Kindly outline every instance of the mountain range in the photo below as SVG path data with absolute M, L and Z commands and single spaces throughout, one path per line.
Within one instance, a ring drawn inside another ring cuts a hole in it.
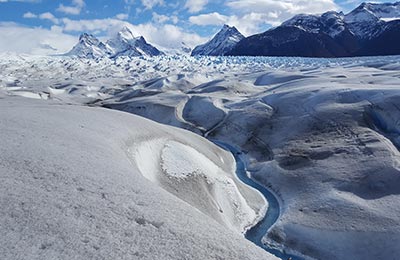
M 209 41 L 194 48 L 191 52 L 191 56 L 288 56 L 311 57 L 342 57 L 388 55 L 400 55 L 400 49 L 400 2 L 394 3 L 363 3 L 348 14 L 342 12 L 330 11 L 319 15 L 299 14 L 284 22 L 279 26 L 268 30 L 262 33 L 250 36 L 246 38 L 234 27 L 226 25 Z M 136 37 L 128 27 L 124 27 L 112 38 L 104 43 L 92 35 L 85 33 L 80 36 L 79 41 L 67 55 L 71 55 L 86 58 L 95 58 L 104 57 L 115 58 L 121 56 L 155 56 L 172 53 L 186 55 L 191 49 L 183 43 L 173 51 L 164 50 L 164 52 L 151 45 L 141 36 Z
M 123 27 L 115 36 L 104 43 L 99 40 L 95 36 L 85 33 L 80 36 L 79 41 L 67 55 L 80 57 L 83 58 L 99 58 L 104 57 L 115 58 L 121 56 L 156 56 L 164 54 L 155 47 L 148 43 L 146 41 L 143 36 L 135 37 L 131 30 L 127 27 Z
M 253 35 L 239 40 L 234 44 L 232 39 L 240 39 L 234 35 L 242 35 L 232 26 L 228 31 L 226 26 L 210 41 L 193 49 L 192 55 L 235 56 L 290 56 L 313 57 L 340 57 L 386 55 L 395 55 L 400 54 L 400 13 L 400 2 L 395 3 L 363 3 L 348 14 L 332 11 L 317 15 L 311 15 L 303 14 L 297 15 L 278 26 L 260 34 Z

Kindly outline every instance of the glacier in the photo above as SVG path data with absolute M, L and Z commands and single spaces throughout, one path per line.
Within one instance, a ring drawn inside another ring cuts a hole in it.
M 270 248 L 306 259 L 394 259 L 399 254 L 400 232 L 399 209 L 400 139 L 400 60 L 398 56 L 329 59 L 262 57 L 207 57 L 171 56 L 82 59 L 63 56 L 37 56 L 5 53 L 0 55 L 0 92 L 2 131 L 3 164 L 20 174 L 40 169 L 40 164 L 25 164 L 17 158 L 28 156 L 35 162 L 61 163 L 67 185 L 80 184 L 88 197 L 93 189 L 101 195 L 98 183 L 110 179 L 105 170 L 115 165 L 112 161 L 120 162 L 118 177 L 105 186 L 106 194 L 116 194 L 116 187 L 123 186 L 120 196 L 133 196 L 133 201 L 144 201 L 147 210 L 152 210 L 150 191 L 163 201 L 157 204 L 154 214 L 147 213 L 138 206 L 132 211 L 139 224 L 150 230 L 159 226 L 179 235 L 177 240 L 162 232 L 140 233 L 145 241 L 159 241 L 154 259 L 174 259 L 175 246 L 181 244 L 185 250 L 179 257 L 203 258 L 262 259 L 274 257 L 241 238 L 244 232 L 260 218 L 269 205 L 258 192 L 240 182 L 234 175 L 234 161 L 232 155 L 206 140 L 215 140 L 229 145 L 239 152 L 249 176 L 276 195 L 280 209 L 279 217 L 264 236 L 262 242 Z M 1 229 L 7 231 L 7 239 L 0 242 L 3 251 L 22 234 L 29 236 L 48 224 L 56 231 L 67 227 L 49 218 L 39 221 L 39 229 L 24 233 L 9 228 L 10 219 L 23 220 L 23 206 L 17 206 L 22 211 L 3 210 Z M 47 193 L 33 189 L 24 197 L 6 195 L 14 203 L 21 203 L 37 194 L 54 194 L 39 171 L 34 171 Z M 46 233 L 45 239 L 41 239 L 44 248 L 57 255 L 62 245 L 54 234 Z M 88 222 L 90 202 L 80 210 L 68 207 L 53 198 L 53 209 L 79 211 Z M 121 232 L 117 224 L 121 215 L 117 215 L 109 227 L 103 227 L 100 233 L 89 233 L 98 239 L 101 232 Z M 25 175 L 7 175 L 8 187 L 23 188 L 18 183 Z M 85 251 L 84 245 L 78 244 L 79 253 L 86 257 L 88 253 L 101 257 L 105 252 Z M 169 218 L 181 208 L 186 212 L 175 225 Z M 91 148 L 74 155 L 67 151 L 79 151 L 79 141 Z M 189 233 L 178 227 L 194 215 L 190 223 Z M 112 214 L 121 207 L 104 207 L 98 208 Z M 221 248 L 211 246 L 211 253 L 207 254 L 208 239 L 212 239 L 212 245 L 221 244 Z M 44 158 L 32 148 L 49 149 Z M 131 253 L 150 254 L 148 246 Z M 128 141 L 130 149 L 120 150 L 122 140 Z M 27 239 L 20 248 L 36 248 Z M 24 222 L 12 222 L 14 227 L 22 229 Z M 63 238 L 72 239 L 76 234 L 68 231 Z M 129 252 L 128 245 L 124 242 L 120 252 Z M 94 179 L 95 169 L 100 169 L 101 178 Z M 137 188 L 131 195 L 127 182 Z M 126 175 L 131 167 L 135 168 L 133 177 Z M 33 249 L 27 252 L 36 255 L 43 251 Z M 71 193 L 62 193 L 56 198 L 63 199 Z M 142 231 L 133 228 L 134 237 Z M 86 165 L 88 160 L 93 166 L 90 171 Z M 175 243 L 169 250 L 162 246 Z M 45 200 L 38 200 L 38 210 Z M 102 241 L 88 238 L 89 243 Z M 131 114 L 151 119 L 158 124 Z M 71 136 L 78 139 L 70 144 Z M 7 256 L 12 256 L 12 251 L 7 250 Z M 112 154 L 112 160 L 103 160 Z M 6 194 L 15 194 L 8 188 Z M 86 171 L 85 179 L 79 174 Z M 207 238 L 202 235 L 212 231 Z M 102 216 L 96 212 L 95 219 Z

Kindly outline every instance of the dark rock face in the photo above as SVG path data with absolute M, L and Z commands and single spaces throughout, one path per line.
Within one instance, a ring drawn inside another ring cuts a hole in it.
M 266 32 L 262 34 L 252 36 L 245 39 L 238 43 L 232 51 L 228 53 L 228 55 L 239 56 L 290 56 L 313 57 L 327 57 L 348 56 L 349 52 L 327 35 L 322 33 L 310 33 L 295 27 L 287 27 L 283 26 Z
M 361 49 L 356 52 L 356 55 L 363 56 L 387 55 L 400 55 L 400 21 L 393 21 L 388 23 L 387 27 L 384 32 L 383 32 L 377 37 L 366 43 Z

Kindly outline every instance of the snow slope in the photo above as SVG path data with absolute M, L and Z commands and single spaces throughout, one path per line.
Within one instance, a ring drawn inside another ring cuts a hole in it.
M 204 139 L 189 132 L 158 124 L 133 115 L 105 109 L 66 105 L 57 102 L 2 96 L 0 103 L 1 134 L 0 149 L 1 196 L 0 203 L 0 250 L 2 259 L 206 259 L 276 259 L 244 239 L 235 229 L 240 229 L 240 224 L 252 220 L 256 214 L 249 204 L 260 204 L 260 194 L 238 183 L 233 176 L 233 159 L 231 155 Z M 209 191 L 202 196 L 184 190 L 190 201 L 186 203 L 171 194 L 168 189 L 184 189 L 187 184 L 200 188 L 202 183 Z M 156 173 L 161 180 L 163 171 L 167 171 L 169 180 L 161 189 L 158 183 L 149 182 L 145 177 Z M 179 176 L 192 170 L 191 161 L 203 162 L 196 166 L 199 176 Z M 237 218 L 231 230 L 218 223 L 229 224 L 234 213 Z M 194 202 L 205 207 L 199 210 L 193 207 Z M 215 213 L 215 203 L 219 203 L 218 218 Z M 142 157 L 152 154 L 154 161 Z M 211 172 L 202 172 L 205 168 Z M 238 211 L 229 213 L 229 209 Z M 153 156 L 161 153 L 161 157 Z M 147 154 L 143 147 L 147 147 Z
M 258 58 L 230 57 L 170 57 L 101 59 L 97 60 L 47 57 L 0 55 L 0 92 L 6 102 L 11 96 L 58 100 L 62 103 L 101 106 L 140 115 L 162 123 L 180 127 L 233 146 L 242 151 L 242 156 L 252 177 L 278 195 L 281 215 L 264 238 L 264 242 L 281 250 L 315 259 L 396 259 L 399 254 L 400 221 L 399 188 L 400 160 L 399 147 L 400 89 L 400 64 L 398 56 L 345 59 Z M 209 174 L 218 165 L 227 172 L 231 172 L 232 164 L 215 157 L 207 159 L 198 154 L 210 155 L 197 146 L 186 146 L 192 142 L 171 143 L 161 138 L 130 149 L 130 153 L 151 160 L 163 159 L 159 170 L 164 172 L 162 175 L 153 168 L 155 164 L 146 164 L 139 158 L 135 163 L 142 172 L 153 172 L 144 175 L 146 179 L 204 212 L 222 226 L 241 229 L 245 226 L 242 218 L 235 219 L 224 201 L 236 201 L 247 220 L 253 216 L 239 194 L 223 198 L 219 196 L 237 190 L 229 185 L 219 188 L 229 177 L 252 209 L 256 212 L 265 204 L 229 175 Z M 197 194 L 203 194 L 209 199 L 205 205 L 192 200 L 187 193 L 192 191 Z M 176 158 L 185 163 L 181 173 L 173 167 Z M 210 183 L 220 191 L 207 195 Z M 203 178 L 193 186 L 188 177 L 196 179 Z M 177 180 L 179 184 L 173 186 L 170 181 Z M 221 208 L 225 217 L 218 217 Z M 209 159 L 213 162 L 202 168 Z M 156 157 L 152 151 L 159 151 Z

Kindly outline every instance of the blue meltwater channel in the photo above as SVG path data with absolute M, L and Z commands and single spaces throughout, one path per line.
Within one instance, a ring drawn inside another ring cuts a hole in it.
M 246 166 L 242 158 L 242 152 L 234 147 L 226 143 L 220 141 L 214 140 L 210 140 L 222 148 L 231 152 L 235 158 L 236 164 L 236 172 L 237 176 L 243 183 L 256 189 L 265 197 L 269 204 L 268 209 L 263 219 L 262 219 L 254 226 L 249 229 L 245 234 L 245 238 L 272 254 L 280 258 L 285 260 L 289 259 L 294 260 L 303 260 L 303 258 L 282 252 L 276 249 L 268 247 L 262 243 L 262 239 L 274 223 L 278 220 L 280 213 L 280 209 L 278 201 L 274 194 L 264 187 L 252 179 L 247 175 Z

